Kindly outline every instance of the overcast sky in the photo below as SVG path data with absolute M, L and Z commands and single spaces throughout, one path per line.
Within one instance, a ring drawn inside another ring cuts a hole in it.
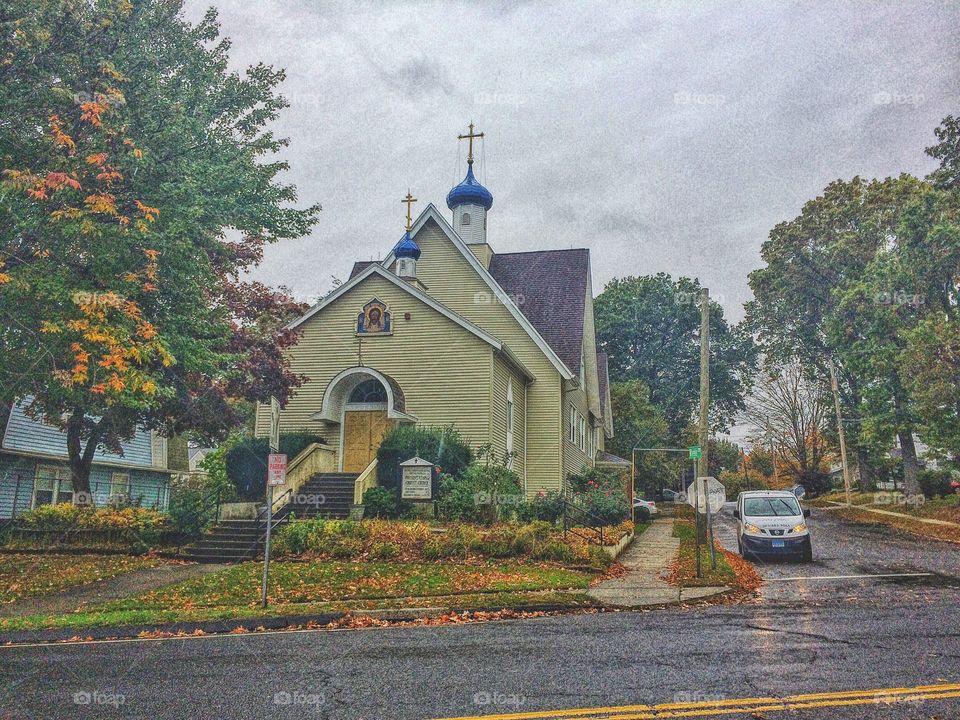
M 465 173 L 466 146 L 455 139 L 472 119 L 486 135 L 478 163 L 479 177 L 494 195 L 487 238 L 497 252 L 576 247 L 591 248 L 596 293 L 613 277 L 663 272 L 700 277 L 735 320 L 748 296 L 747 273 L 760 265 L 759 247 L 774 224 L 791 218 L 832 179 L 927 172 L 934 166 L 922 151 L 934 142 L 932 131 L 944 116 L 960 112 L 960 2 L 651 3 L 444 3 L 188 0 L 187 17 L 197 20 L 211 3 L 219 9 L 223 33 L 233 39 L 232 57 L 237 68 L 260 61 L 287 69 L 282 91 L 292 103 L 276 129 L 291 140 L 285 155 L 303 204 L 322 203 L 323 211 L 311 236 L 270 247 L 257 278 L 289 287 L 299 299 L 312 301 L 330 288 L 332 275 L 345 280 L 354 260 L 383 257 L 403 232 L 405 191 L 448 212 L 443 198 Z

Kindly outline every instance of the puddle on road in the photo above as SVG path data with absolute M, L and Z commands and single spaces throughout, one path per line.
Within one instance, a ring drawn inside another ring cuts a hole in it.
M 937 573 L 930 573 L 929 575 L 917 576 L 878 578 L 873 578 L 877 581 L 904 587 L 921 587 L 944 588 L 960 589 L 960 578 Z

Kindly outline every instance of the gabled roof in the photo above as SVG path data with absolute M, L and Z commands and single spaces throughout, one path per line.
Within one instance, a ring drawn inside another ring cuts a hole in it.
M 514 298 L 522 312 L 550 345 L 563 362 L 577 375 L 580 371 L 582 356 L 585 302 L 590 270 L 588 249 L 570 249 L 494 254 L 490 262 L 490 274 L 510 297 Z
M 490 345 L 510 362 L 532 382 L 537 378 L 525 367 L 508 346 L 497 338 L 428 295 L 389 271 L 379 263 L 373 262 L 365 269 L 337 288 L 308 310 L 300 317 L 287 325 L 287 329 L 293 329 L 308 321 L 325 307 L 368 278 L 376 274 L 430 307 Z
M 566 380 L 576 378 L 579 368 L 579 355 L 576 362 L 577 373 L 561 358 L 553 347 L 543 336 L 539 330 L 519 308 L 508 293 L 500 285 L 490 272 L 481 264 L 474 254 L 432 203 L 429 203 L 408 232 L 413 237 L 429 220 L 433 220 L 494 294 L 497 299 L 513 316 Z M 380 264 L 386 269 L 395 260 L 392 251 Z M 580 319 L 582 324 L 582 309 Z
M 352 279 L 359 274 L 368 267 L 373 264 L 378 264 L 378 261 L 374 260 L 368 260 L 366 261 L 359 261 L 355 262 L 351 271 L 350 275 L 350 279 Z

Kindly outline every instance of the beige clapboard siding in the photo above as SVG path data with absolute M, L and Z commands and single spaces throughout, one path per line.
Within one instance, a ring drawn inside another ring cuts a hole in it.
M 560 489 L 562 469 L 561 442 L 563 429 L 561 419 L 561 378 L 556 369 L 515 318 L 491 293 L 488 287 L 433 221 L 426 223 L 414 237 L 423 252 L 417 265 L 418 276 L 433 297 L 506 343 L 523 364 L 535 375 L 536 381 L 530 386 L 528 399 L 527 480 L 528 491 L 534 493 L 540 490 Z
M 309 419 L 321 409 L 323 395 L 330 380 L 345 368 L 357 365 L 356 320 L 362 306 L 375 296 L 386 303 L 392 318 L 393 335 L 363 338 L 362 363 L 393 377 L 403 390 L 406 400 L 406 412 L 416 416 L 420 425 L 455 425 L 471 444 L 478 446 L 489 441 L 489 395 L 492 347 L 428 306 L 382 278 L 373 276 L 350 290 L 304 324 L 299 342 L 289 352 L 292 372 L 307 375 L 308 381 L 299 388 L 281 414 L 281 432 L 308 430 L 323 434 L 331 444 L 339 446 L 340 425 Z M 269 409 L 260 406 L 257 414 L 256 433 L 264 436 L 269 430 Z M 411 320 L 404 320 L 404 313 L 410 313 Z
M 523 377 L 499 357 L 494 357 L 491 411 L 491 443 L 497 459 L 506 454 L 507 424 L 507 395 L 509 382 L 512 378 L 514 410 L 514 421 L 513 442 L 514 458 L 512 468 L 523 480 L 525 467 L 524 448 L 525 437 L 524 424 L 524 407 L 525 385 Z

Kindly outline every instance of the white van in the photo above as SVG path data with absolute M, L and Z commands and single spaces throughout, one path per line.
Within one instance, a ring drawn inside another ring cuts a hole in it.
M 795 494 L 788 491 L 749 491 L 740 493 L 734 515 L 738 522 L 738 548 L 742 557 L 757 556 L 794 556 L 805 562 L 812 562 L 812 548 L 809 530 L 805 520 L 810 514 L 809 509 L 802 509 Z

